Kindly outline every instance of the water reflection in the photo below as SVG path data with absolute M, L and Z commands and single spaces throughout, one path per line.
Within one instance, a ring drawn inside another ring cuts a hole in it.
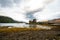
M 0 26 L 6 26 L 13 27 L 24 28 L 36 28 L 47 29 L 51 29 L 52 27 L 51 26 L 47 26 L 41 25 L 31 24 L 19 23 L 0 23 Z
M 29 25 L 24 23 L 0 23 L 0 26 L 7 26 L 18 27 L 22 28 L 27 27 L 29 27 Z

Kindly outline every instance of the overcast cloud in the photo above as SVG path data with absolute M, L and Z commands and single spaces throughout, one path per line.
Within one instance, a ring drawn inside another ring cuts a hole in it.
M 8 16 L 14 19 L 15 20 L 28 22 L 28 20 L 35 18 L 39 21 L 42 20 L 49 20 L 57 18 L 60 18 L 60 14 L 59 16 L 60 12 L 60 0 L 0 0 L 0 15 L 7 16 Z M 37 12 L 37 10 L 38 10 L 38 11 Z
M 0 0 L 0 6 L 3 7 L 12 7 L 14 4 L 15 2 L 15 4 L 20 3 L 20 0 Z

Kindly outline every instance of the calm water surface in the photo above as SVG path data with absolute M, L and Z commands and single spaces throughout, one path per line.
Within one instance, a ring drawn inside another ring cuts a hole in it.
M 9 26 L 18 27 L 22 28 L 20 27 L 25 28 L 23 27 L 28 28 L 31 26 L 29 24 L 21 23 L 0 23 L 0 26 Z M 46 26 L 40 25 L 36 25 L 36 28 L 48 29 L 51 29 L 51 26 Z

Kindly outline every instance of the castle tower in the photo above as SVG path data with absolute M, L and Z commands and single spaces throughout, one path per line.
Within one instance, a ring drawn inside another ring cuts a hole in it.
M 36 19 L 33 19 L 33 23 L 35 24 L 37 22 Z

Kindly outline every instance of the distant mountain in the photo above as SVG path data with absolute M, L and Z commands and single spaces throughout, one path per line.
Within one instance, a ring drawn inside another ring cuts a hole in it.
M 51 23 L 60 23 L 60 18 L 56 19 L 55 19 L 48 21 Z
M 16 21 L 9 17 L 5 16 L 0 16 L 0 23 L 24 23 L 22 22 Z

